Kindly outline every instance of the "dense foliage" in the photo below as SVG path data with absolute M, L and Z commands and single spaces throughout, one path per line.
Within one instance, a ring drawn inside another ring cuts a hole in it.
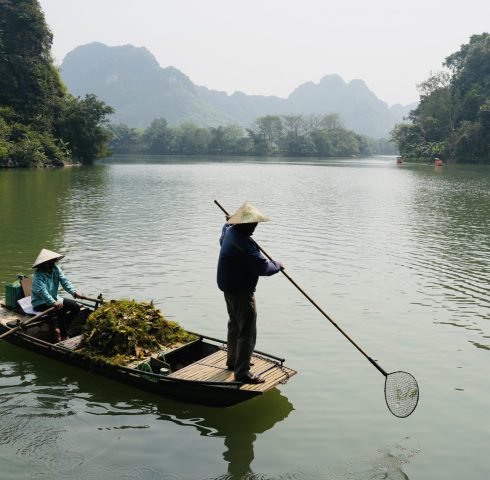
M 113 110 L 90 94 L 83 100 L 68 94 L 51 57 L 52 36 L 37 0 L 0 0 L 0 166 L 28 167 L 37 166 L 58 166 L 73 161 L 88 162 L 107 153 L 105 146 L 109 135 L 104 127 L 108 115 Z
M 485 33 L 471 36 L 469 43 L 461 46 L 460 50 L 447 57 L 443 64 L 448 70 L 432 76 L 420 85 L 420 102 L 417 108 L 411 111 L 409 117 L 410 123 L 398 124 L 392 132 L 392 138 L 398 145 L 401 153 L 404 157 L 429 159 L 437 157 L 459 162 L 477 162 L 490 163 L 490 34 Z
M 376 153 L 395 154 L 395 146 L 386 140 L 374 140 L 366 136 L 359 135 L 345 128 L 336 113 L 323 116 L 281 115 L 283 116 L 270 115 L 258 118 L 250 128 L 245 130 L 237 125 L 232 125 L 204 128 L 191 123 L 184 123 L 175 128 L 170 128 L 164 118 L 154 120 L 147 129 L 136 129 L 120 124 L 110 126 L 113 137 L 109 144 L 112 151 L 116 153 L 169 154 L 251 155 L 325 156 L 332 157 L 366 155 Z
M 166 320 L 161 313 L 152 303 L 138 302 L 131 300 L 118 300 L 104 304 L 90 314 L 83 329 L 82 345 L 84 353 L 102 358 L 113 363 L 124 363 L 131 360 L 146 356 L 167 346 L 194 340 L 196 337 L 182 329 L 177 323 Z

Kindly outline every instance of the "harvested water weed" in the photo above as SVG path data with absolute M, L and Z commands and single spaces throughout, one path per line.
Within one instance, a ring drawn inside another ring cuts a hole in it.
M 101 306 L 90 314 L 83 329 L 81 346 L 86 354 L 116 364 L 123 364 L 149 355 L 171 345 L 188 342 L 196 339 L 198 337 L 187 332 L 176 322 L 169 321 L 164 318 L 160 310 L 151 303 L 131 300 L 115 300 Z

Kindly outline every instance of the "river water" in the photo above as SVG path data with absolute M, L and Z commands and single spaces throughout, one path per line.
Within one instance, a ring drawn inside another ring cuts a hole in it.
M 224 301 L 215 284 L 218 239 L 224 218 L 212 200 L 217 199 L 232 212 L 248 199 L 274 220 L 258 226 L 254 237 L 328 313 L 385 371 L 407 370 L 415 376 L 420 386 L 420 403 L 414 413 L 404 420 L 391 416 L 384 402 L 384 377 L 281 275 L 261 279 L 256 293 L 259 315 L 257 349 L 285 357 L 286 364 L 299 372 L 289 383 L 263 397 L 225 410 L 184 404 L 161 398 L 24 351 L 5 342 L 0 345 L 0 479 L 205 479 L 228 478 L 285 479 L 447 479 L 489 479 L 490 411 L 489 365 L 490 357 L 490 167 L 477 166 L 396 165 L 393 157 L 330 160 L 201 158 L 115 157 L 91 167 L 40 171 L 0 170 L 0 282 L 12 281 L 18 273 L 29 274 L 31 265 L 42 246 L 66 254 L 61 266 L 74 284 L 88 295 L 154 301 L 164 314 L 189 329 L 224 339 L 227 319 Z

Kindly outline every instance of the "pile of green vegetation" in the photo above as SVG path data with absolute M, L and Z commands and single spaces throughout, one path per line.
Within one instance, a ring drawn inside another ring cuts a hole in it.
M 81 346 L 85 354 L 116 364 L 122 364 L 148 355 L 169 346 L 194 340 L 196 336 L 187 332 L 177 323 L 166 320 L 158 309 L 151 303 L 128 300 L 117 300 L 103 305 L 90 314 L 83 329 Z

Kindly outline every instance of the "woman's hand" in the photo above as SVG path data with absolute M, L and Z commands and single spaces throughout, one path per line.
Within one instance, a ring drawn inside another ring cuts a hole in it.
M 56 310 L 61 310 L 59 309 L 63 308 L 63 303 L 61 301 L 57 301 L 52 305 Z

